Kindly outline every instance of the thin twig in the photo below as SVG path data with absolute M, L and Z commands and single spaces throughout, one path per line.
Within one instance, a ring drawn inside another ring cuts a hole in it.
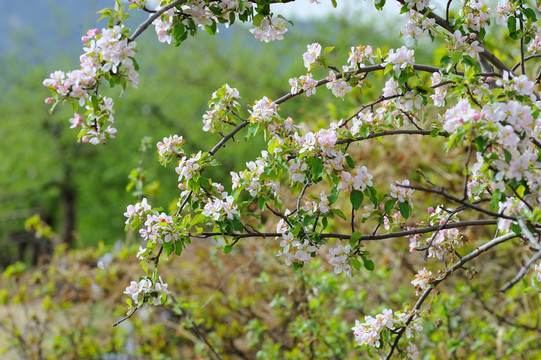
M 503 218 L 511 220 L 516 221 L 516 217 L 506 215 L 502 213 L 498 213 L 485 209 L 474 204 L 460 199 L 446 192 L 440 188 L 432 189 L 428 189 L 423 187 L 397 184 L 397 186 L 410 189 L 417 190 L 424 192 L 438 194 L 448 199 L 472 209 L 485 214 L 491 216 L 499 218 Z
M 514 278 L 505 284 L 500 290 L 501 292 L 505 292 L 509 290 L 510 289 L 522 279 L 526 274 L 531 266 L 540 259 L 541 259 L 541 250 L 538 250 L 538 251 L 526 264 L 522 266 Z
M 521 61 L 517 62 L 512 68 L 513 71 L 515 71 L 522 63 L 532 59 L 541 57 L 541 54 L 535 54 L 533 55 L 529 55 L 531 56 L 524 57 L 524 59 L 521 58 Z
M 382 131 L 384 132 L 373 133 L 367 136 L 362 136 L 352 139 L 341 139 L 336 141 L 337 145 L 343 144 L 347 144 L 364 140 L 381 137 L 386 136 L 390 136 L 403 134 L 410 135 L 421 135 L 426 136 L 431 135 L 431 131 L 427 130 L 405 129 L 397 129 L 399 130 Z M 441 133 L 437 135 L 446 137 L 446 134 Z
M 521 59 L 520 61 L 521 71 L 522 75 L 525 75 L 524 54 L 524 37 L 523 35 L 520 39 L 520 55 Z M 521 31 L 525 30 L 524 29 L 524 27 L 523 22 L 521 18 L 519 18 L 520 28 Z
M 113 327 L 115 327 L 123 322 L 128 319 L 132 317 L 137 311 L 140 307 L 138 307 L 134 309 L 133 312 L 129 313 L 129 315 L 128 315 L 115 323 L 114 325 L 113 323 Z

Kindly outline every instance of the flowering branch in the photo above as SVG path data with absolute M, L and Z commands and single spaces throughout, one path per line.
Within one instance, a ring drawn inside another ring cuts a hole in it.
M 443 226 L 439 225 L 394 232 L 381 234 L 363 235 L 357 238 L 362 241 L 376 241 L 395 238 L 408 237 L 415 235 L 428 233 L 444 229 L 463 228 L 473 226 L 483 226 L 496 225 L 498 220 L 487 219 L 485 220 L 478 220 L 462 221 L 446 224 Z M 234 233 L 227 235 L 232 237 L 241 239 L 246 238 L 254 238 L 259 237 L 263 238 L 270 237 L 280 237 L 283 233 L 269 232 L 262 233 L 258 232 L 251 232 L 249 233 Z M 350 240 L 353 236 L 350 234 L 332 233 L 323 233 L 318 235 L 322 238 L 331 238 L 343 240 Z M 223 236 L 224 234 L 220 232 L 203 232 L 199 234 L 189 234 L 190 237 L 197 238 L 208 238 L 216 236 Z
M 130 42 L 135 40 L 139 36 L 157 19 L 164 13 L 170 9 L 174 8 L 178 5 L 181 5 L 187 2 L 189 0 L 177 0 L 155 11 L 156 12 L 149 16 L 149 18 L 139 25 L 135 32 L 128 38 Z
M 509 233 L 493 239 L 481 246 L 480 246 L 470 253 L 464 256 L 455 264 L 448 269 L 439 277 L 430 283 L 431 286 L 426 289 L 418 299 L 409 317 L 402 328 L 398 331 L 389 351 L 385 359 L 390 359 L 398 345 L 400 339 L 404 334 L 407 327 L 413 320 L 416 316 L 422 305 L 431 293 L 433 292 L 434 288 L 451 274 L 457 270 L 462 268 L 464 264 L 468 262 L 494 247 L 518 236 L 513 233 Z

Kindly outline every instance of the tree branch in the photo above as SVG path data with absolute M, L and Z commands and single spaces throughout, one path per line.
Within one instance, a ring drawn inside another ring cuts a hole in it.
M 383 234 L 378 234 L 364 235 L 359 238 L 362 241 L 376 241 L 394 238 L 404 237 L 433 232 L 439 229 L 444 229 L 461 228 L 473 226 L 483 226 L 496 225 L 498 221 L 491 219 L 484 220 L 474 220 L 449 223 L 442 227 L 441 225 L 431 226 L 415 229 Z M 248 233 L 233 233 L 225 236 L 235 237 L 240 239 L 245 238 L 255 238 L 259 237 L 263 238 L 270 237 L 281 237 L 283 233 L 271 232 L 266 233 L 254 232 Z M 324 233 L 319 236 L 322 238 L 333 238 L 343 240 L 349 240 L 352 236 L 349 234 L 333 233 Z M 220 232 L 203 232 L 199 234 L 186 234 L 193 238 L 209 238 L 215 236 L 224 236 L 224 234 Z

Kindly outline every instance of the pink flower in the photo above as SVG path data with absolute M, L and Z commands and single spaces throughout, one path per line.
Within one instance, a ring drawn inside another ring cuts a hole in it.
M 283 36 L 288 30 L 286 25 L 282 22 L 274 23 L 272 19 L 265 18 L 261 23 L 260 26 L 249 30 L 254 36 L 258 40 L 266 42 L 269 42 L 277 40 L 283 40 Z
M 321 45 L 318 43 L 314 43 L 310 45 L 307 45 L 307 50 L 308 51 L 303 54 L 304 65 L 309 71 L 311 68 L 313 63 L 316 62 L 321 52 Z

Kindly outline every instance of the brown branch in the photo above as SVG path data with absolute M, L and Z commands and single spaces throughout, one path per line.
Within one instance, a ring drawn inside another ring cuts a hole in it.
M 539 251 L 525 264 L 521 267 L 519 271 L 514 278 L 506 283 L 500 290 L 501 292 L 505 292 L 512 288 L 512 287 L 516 284 L 524 277 L 531 266 L 540 259 L 541 259 L 541 250 L 537 250 Z
M 227 141 L 234 137 L 238 132 L 249 124 L 249 122 L 245 120 L 244 120 L 234 129 L 228 134 L 221 139 L 212 149 L 209 153 L 210 156 L 212 156 L 223 146 L 224 146 Z
M 391 233 L 379 234 L 364 235 L 359 238 L 362 241 L 376 241 L 394 238 L 406 237 L 414 235 L 428 233 L 442 229 L 463 228 L 473 226 L 483 226 L 496 225 L 498 221 L 493 219 L 487 219 L 483 220 L 478 220 L 462 221 L 448 224 L 442 227 L 440 225 L 401 231 Z M 215 236 L 228 236 L 235 237 L 240 239 L 244 238 L 271 237 L 281 237 L 282 233 L 273 232 L 263 233 L 256 232 L 244 233 L 236 233 L 225 235 L 220 232 L 203 232 L 199 234 L 186 234 L 189 236 L 195 238 L 207 238 Z M 343 240 L 349 240 L 352 236 L 349 234 L 333 233 L 324 233 L 319 235 L 322 238 L 333 238 Z
M 523 62 L 525 62 L 534 58 L 538 58 L 541 57 L 541 54 L 535 54 L 523 58 L 523 60 L 521 57 L 521 61 L 518 62 L 513 66 L 511 70 L 514 71 L 520 66 L 521 66 Z
M 516 221 L 516 217 L 510 216 L 500 213 L 498 213 L 485 209 L 474 204 L 458 198 L 446 192 L 440 188 L 432 189 L 428 189 L 423 187 L 398 184 L 396 186 L 422 191 L 422 192 L 433 193 L 438 194 L 452 201 L 487 215 L 499 218 L 503 218 L 511 220 Z
M 358 137 L 354 139 L 341 139 L 336 141 L 336 145 L 344 144 L 348 144 L 354 142 L 375 138 L 386 136 L 399 135 L 399 134 L 416 135 L 421 135 L 426 136 L 431 134 L 431 131 L 426 130 L 402 129 L 397 130 L 383 131 L 384 132 L 373 133 L 367 136 L 363 137 Z M 440 135 L 443 136 L 447 135 Z

